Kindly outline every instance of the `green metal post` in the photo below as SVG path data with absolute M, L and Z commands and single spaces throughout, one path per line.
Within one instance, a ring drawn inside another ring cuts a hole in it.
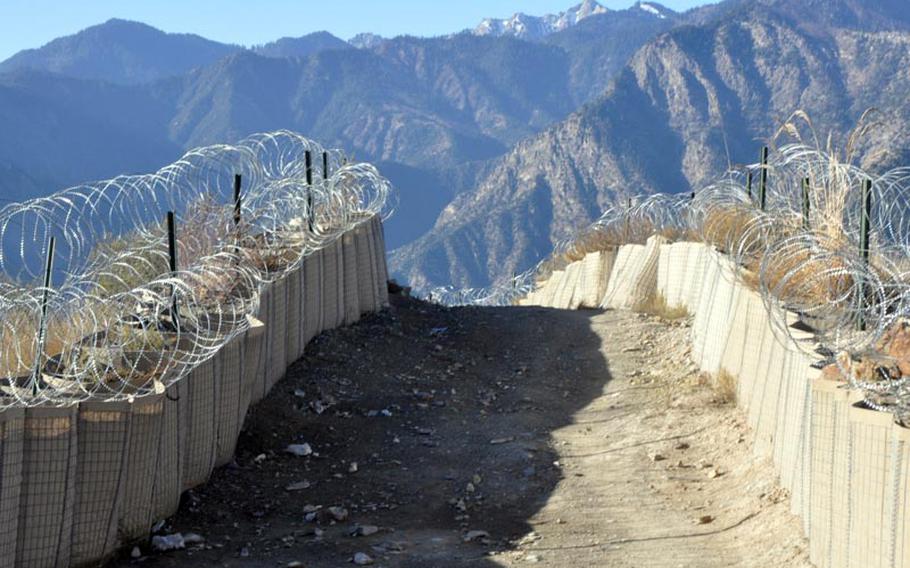
M 39 390 L 39 385 L 47 332 L 47 315 L 50 291 L 52 284 L 52 276 L 56 244 L 55 237 L 50 237 L 46 258 L 46 265 L 45 274 L 38 333 L 38 342 L 35 357 L 35 365 L 34 376 L 31 387 L 33 395 L 37 395 Z
M 811 181 L 808 177 L 803 179 L 802 188 L 802 208 L 803 226 L 807 231 L 810 226 L 809 215 L 810 217 L 810 187 Z
M 766 195 L 768 176 L 768 167 L 769 147 L 763 147 L 761 151 L 761 164 L 760 177 L 759 198 L 760 208 L 763 212 L 766 208 Z

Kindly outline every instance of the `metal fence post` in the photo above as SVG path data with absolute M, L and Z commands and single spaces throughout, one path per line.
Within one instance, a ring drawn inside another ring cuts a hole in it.
M 327 180 L 329 177 L 328 153 L 328 152 L 323 150 L 322 154 L 323 164 L 323 179 Z
M 235 226 L 239 226 L 241 222 L 242 201 L 241 194 L 242 178 L 241 174 L 235 174 L 234 179 L 233 193 L 234 211 L 234 222 Z
M 47 331 L 47 317 L 50 289 L 52 285 L 52 277 L 56 242 L 55 237 L 50 237 L 46 258 L 46 263 L 45 274 L 38 333 L 38 341 L 35 356 L 35 365 L 34 376 L 31 387 L 33 396 L 39 392 L 39 384 L 41 373 L 43 355 L 45 347 Z
M 305 150 L 305 163 L 307 190 L 307 205 L 308 227 L 311 234 L 314 229 L 314 215 L 313 208 L 312 185 L 313 181 L 312 176 L 312 155 L 310 150 Z
M 759 198 L 760 208 L 763 212 L 766 208 L 766 195 L 768 176 L 768 168 L 769 148 L 766 146 L 761 149 L 761 166 L 760 175 Z
M 870 236 L 872 212 L 872 193 L 873 183 L 871 178 L 863 181 L 862 192 L 860 238 L 860 253 L 864 263 L 868 268 L 870 257 Z M 858 282 L 859 288 L 859 331 L 866 331 L 866 324 L 863 312 L 865 308 L 865 300 L 866 286 L 864 281 Z
M 808 230 L 810 227 L 809 215 L 810 217 L 810 186 L 811 180 L 807 177 L 803 179 L 802 188 L 802 210 L 803 224 L 804 228 Z
M 746 180 L 746 190 L 747 196 L 750 202 L 752 201 L 752 196 L 753 174 L 750 170 L 749 172 L 748 170 Z
M 167 216 L 168 245 L 169 263 L 169 267 L 171 278 L 176 278 L 178 259 L 175 216 L 173 211 L 168 211 Z M 177 285 L 172 285 L 173 302 L 172 305 L 172 315 L 175 328 L 179 328 L 178 322 L 179 318 L 177 295 Z

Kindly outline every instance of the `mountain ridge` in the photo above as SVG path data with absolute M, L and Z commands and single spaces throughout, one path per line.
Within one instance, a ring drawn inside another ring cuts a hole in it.
M 795 0 L 784 10 L 774 10 L 775 3 L 738 7 L 700 26 L 682 26 L 660 35 L 639 49 L 602 96 L 560 122 L 518 143 L 508 154 L 495 160 L 474 190 L 460 195 L 442 211 L 432 230 L 416 241 L 393 252 L 391 266 L 399 276 L 420 289 L 443 283 L 466 287 L 482 286 L 528 268 L 545 256 L 554 245 L 594 219 L 608 205 L 638 194 L 661 192 L 684 193 L 699 187 L 734 164 L 755 162 L 759 147 L 794 110 L 803 109 L 817 122 L 843 136 L 868 107 L 881 108 L 886 118 L 862 148 L 867 159 L 889 148 L 896 149 L 885 159 L 863 165 L 884 168 L 907 156 L 910 145 L 910 106 L 900 94 L 910 87 L 910 33 L 884 30 L 886 19 L 870 18 L 867 27 L 837 27 L 843 22 L 858 22 L 853 17 L 811 19 L 817 14 L 811 0 Z

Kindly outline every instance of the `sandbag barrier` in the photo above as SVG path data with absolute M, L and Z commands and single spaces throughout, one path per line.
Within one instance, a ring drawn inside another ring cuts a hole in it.
M 122 177 L 72 188 L 48 197 L 0 208 L 0 449 L 0 566 L 62 566 L 98 563 L 124 543 L 147 537 L 151 524 L 176 512 L 182 491 L 205 482 L 214 468 L 231 461 L 248 407 L 262 399 L 303 351 L 310 340 L 324 330 L 351 323 L 389 303 L 381 216 L 391 187 L 370 164 L 347 164 L 344 156 L 291 132 L 254 135 L 237 144 L 199 148 L 154 174 Z M 34 284 L 43 265 L 45 286 Z
M 614 279 L 654 282 L 654 290 L 641 289 L 638 295 L 659 294 L 692 313 L 692 359 L 706 373 L 728 372 L 737 379 L 736 399 L 751 428 L 754 455 L 772 460 L 781 485 L 791 493 L 791 512 L 799 517 L 809 542 L 810 560 L 819 567 L 858 567 L 895 568 L 910 567 L 910 430 L 896 422 L 893 414 L 868 408 L 862 392 L 851 388 L 837 375 L 818 370 L 817 337 L 801 328 L 795 313 L 786 317 L 791 332 L 782 335 L 758 292 L 745 284 L 733 260 L 708 245 L 689 241 L 660 245 L 656 280 L 643 279 L 643 263 L 627 261 L 643 251 L 642 245 L 627 245 L 612 253 L 618 260 L 610 272 L 601 272 L 599 286 L 614 291 L 623 289 Z M 565 298 L 571 266 L 555 272 L 520 303 L 566 307 L 559 297 Z M 579 267 L 592 262 L 585 259 L 576 262 Z M 608 303 L 611 294 L 605 292 L 602 303 Z
M 619 200 L 579 235 L 555 246 L 553 254 L 527 273 L 502 286 L 479 292 L 448 291 L 440 296 L 447 303 L 469 303 L 494 297 L 501 304 L 536 305 L 574 310 L 595 286 L 578 275 L 599 256 L 612 259 L 611 270 L 600 270 L 601 308 L 629 308 L 648 298 L 685 309 L 693 316 L 691 357 L 705 373 L 727 372 L 737 378 L 737 399 L 752 429 L 755 454 L 772 459 L 811 544 L 810 557 L 819 566 L 910 566 L 908 427 L 910 423 L 910 273 L 906 269 L 910 251 L 910 170 L 902 167 L 877 176 L 852 164 L 852 148 L 866 124 L 853 133 L 843 160 L 831 143 L 825 148 L 806 146 L 799 133 L 807 118 L 797 112 L 777 135 L 792 140 L 771 153 L 764 147 L 759 164 L 740 167 L 692 194 L 646 196 Z
M 267 287 L 258 306 L 272 324 L 252 319 L 247 329 L 220 349 L 212 358 L 166 389 L 160 383 L 156 394 L 125 401 L 90 400 L 63 407 L 6 408 L 0 412 L 0 565 L 14 567 L 51 567 L 100 563 L 126 544 L 147 537 L 152 524 L 177 512 L 181 492 L 206 481 L 214 468 L 230 462 L 248 407 L 264 397 L 285 372 L 288 356 L 275 366 L 266 357 L 293 349 L 293 361 L 302 355 L 307 342 L 323 331 L 346 324 L 387 305 L 387 284 L 378 277 L 386 271 L 379 216 L 373 216 L 349 231 L 330 249 L 335 258 L 347 253 L 351 260 L 322 265 L 320 252 L 306 258 L 300 269 Z M 268 334 L 269 324 L 284 331 L 295 326 L 306 340 L 289 346 L 286 335 Z M 331 321 L 321 320 L 320 315 L 327 305 L 336 314 Z M 293 298 L 287 292 L 289 279 L 298 279 Z M 323 295 L 327 283 L 337 292 Z

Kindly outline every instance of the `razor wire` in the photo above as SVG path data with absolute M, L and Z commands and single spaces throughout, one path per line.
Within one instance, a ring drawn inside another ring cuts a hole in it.
M 764 163 L 746 165 L 730 171 L 693 194 L 639 196 L 611 205 L 601 216 L 570 239 L 555 244 L 551 254 L 521 276 L 485 290 L 434 290 L 433 299 L 452 305 L 513 305 L 556 271 L 584 258 L 587 253 L 613 249 L 626 244 L 643 244 L 651 235 L 660 234 L 672 241 L 693 240 L 705 242 L 731 258 L 735 277 L 759 292 L 776 336 L 826 358 L 825 363 L 836 366 L 844 382 L 866 394 L 867 404 L 880 410 L 888 410 L 910 424 L 910 168 L 899 168 L 877 175 L 839 159 L 832 151 L 793 142 L 775 149 Z M 812 342 L 794 332 L 794 318 L 800 328 L 812 330 Z M 865 209 L 864 185 L 870 188 L 870 210 Z M 864 215 L 868 224 L 868 242 L 864 241 Z
M 348 164 L 345 155 L 287 130 L 253 135 L 234 145 L 221 144 L 190 150 L 175 162 L 151 174 L 126 176 L 80 185 L 49 196 L 4 206 L 0 215 L 0 406 L 66 405 L 91 398 L 121 400 L 158 392 L 187 374 L 249 328 L 251 317 L 257 315 L 262 288 L 298 269 L 306 257 L 332 243 L 345 232 L 376 215 L 387 215 L 391 186 L 371 164 Z M 176 222 L 174 246 L 170 247 L 167 219 L 171 212 Z M 49 275 L 52 285 L 44 287 L 43 278 Z

